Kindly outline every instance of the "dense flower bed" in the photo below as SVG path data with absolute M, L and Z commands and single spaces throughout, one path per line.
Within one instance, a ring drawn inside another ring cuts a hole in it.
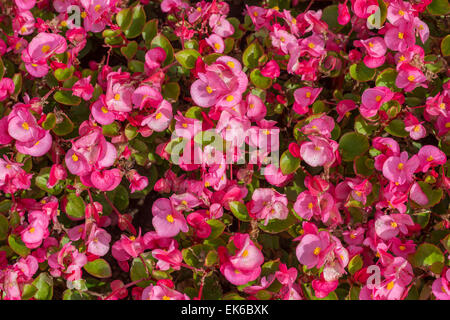
M 450 154 L 449 1 L 354 0 L 332 1 L 269 0 L 242 3 L 217 1 L 190 3 L 183 0 L 1 0 L 0 11 L 0 298 L 5 300 L 50 299 L 164 299 L 282 299 L 374 299 L 450 299 L 450 168 L 447 158 Z

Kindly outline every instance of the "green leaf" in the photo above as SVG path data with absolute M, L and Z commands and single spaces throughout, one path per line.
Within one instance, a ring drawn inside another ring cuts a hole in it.
M 195 66 L 198 57 L 202 56 L 201 55 L 197 50 L 193 49 L 185 49 L 176 53 L 175 56 L 176 60 L 185 68 L 189 69 L 193 69 Z
M 0 240 L 5 240 L 7 237 L 8 236 L 9 224 L 8 220 L 4 215 L 0 214 Z
M 377 128 L 377 126 L 370 125 L 362 116 L 358 115 L 355 119 L 354 126 L 355 131 L 358 133 L 368 136 L 372 134 Z
M 205 221 L 210 225 L 211 229 L 211 233 L 207 239 L 208 240 L 212 240 L 218 238 L 223 232 L 225 228 L 225 224 L 222 221 L 214 219 L 213 219 Z
M 60 136 L 64 136 L 72 132 L 74 128 L 74 124 L 73 123 L 66 114 L 61 114 L 60 117 L 59 121 L 56 121 L 55 125 L 52 130 L 56 135 Z
M 125 36 L 130 39 L 133 38 L 137 37 L 141 34 L 143 29 L 146 22 L 146 15 L 144 9 L 142 5 L 136 5 L 135 7 L 131 8 L 131 22 L 128 26 L 124 31 Z
M 116 18 L 117 25 L 119 26 L 122 31 L 126 31 L 131 24 L 132 20 L 132 13 L 131 8 L 126 8 L 117 13 Z
M 201 260 L 202 252 L 206 257 L 205 246 L 201 244 L 198 244 L 191 247 L 182 250 L 182 253 L 183 259 L 188 265 L 196 268 L 200 268 L 203 265 Z
M 145 25 L 142 32 L 142 36 L 147 46 L 151 43 L 152 39 L 156 36 L 158 29 L 158 19 L 153 19 L 149 21 L 145 24 Z
M 367 137 L 363 135 L 359 134 L 355 132 L 348 132 L 342 136 L 339 142 L 339 149 L 342 156 L 342 160 L 347 161 L 353 161 L 356 157 L 361 155 L 365 153 L 369 148 L 369 143 Z
M 135 41 L 131 41 L 126 45 L 128 46 L 122 47 L 120 49 L 121 53 L 129 60 L 131 60 L 135 55 L 137 51 L 138 47 L 138 43 Z
M 80 219 L 84 217 L 85 215 L 85 205 L 81 197 L 77 196 L 73 193 L 71 193 L 67 195 L 67 203 L 65 209 L 67 215 L 75 219 Z
M 258 88 L 263 89 L 268 89 L 272 84 L 272 79 L 268 77 L 266 77 L 262 75 L 260 70 L 258 69 L 254 69 L 250 74 L 250 79 L 253 84 Z
M 62 181 L 58 181 L 58 182 L 53 188 L 49 188 L 47 187 L 47 183 L 49 179 L 50 167 L 46 167 L 41 169 L 38 175 L 36 176 L 35 181 L 36 186 L 40 189 L 52 195 L 56 195 L 60 194 L 63 190 L 64 188 L 64 184 Z
M 100 258 L 93 261 L 91 261 L 84 265 L 84 267 L 83 267 L 89 274 L 98 278 L 108 278 L 112 276 L 112 273 L 111 268 L 109 264 L 106 260 Z
M 145 253 L 142 255 L 144 260 L 147 267 L 147 268 L 139 257 L 133 259 L 132 265 L 130 271 L 130 277 L 132 281 L 137 281 L 141 279 L 145 279 L 150 277 L 151 276 L 152 268 L 153 270 L 151 260 L 146 257 L 150 256 L 151 258 L 151 254 Z M 150 281 L 146 280 L 147 281 L 140 281 L 137 285 L 137 286 L 145 288 L 146 287 L 150 284 Z M 147 271 L 147 269 L 150 273 L 149 275 Z
M 371 80 L 375 77 L 376 69 L 371 69 L 366 66 L 363 62 L 361 62 L 357 64 L 352 64 L 349 69 L 350 75 L 352 78 L 360 82 L 366 82 Z
M 331 5 L 324 8 L 323 11 L 322 15 L 321 20 L 325 21 L 328 25 L 329 29 L 336 31 L 337 31 L 343 28 L 343 26 L 339 24 L 337 20 L 338 14 L 338 5 Z
M 244 65 L 250 69 L 256 68 L 258 65 L 258 60 L 264 53 L 264 51 L 261 45 L 256 41 L 253 42 L 253 43 L 248 46 L 245 50 L 243 54 L 242 60 L 244 64 Z
M 205 265 L 209 267 L 210 267 L 216 264 L 218 260 L 218 254 L 216 250 L 212 250 L 210 251 L 209 251 L 206 257 L 205 261 Z
M 288 175 L 294 172 L 299 168 L 300 164 L 300 159 L 292 155 L 289 150 L 287 150 L 281 155 L 280 162 L 280 167 L 283 174 L 284 175 Z
M 447 15 L 450 11 L 450 5 L 448 1 L 449 0 L 433 0 L 432 3 L 427 6 L 428 12 L 434 15 Z
M 401 137 L 405 137 L 409 136 L 409 134 L 405 129 L 405 125 L 404 121 L 397 119 L 395 119 L 391 121 L 387 127 L 385 127 L 385 131 L 392 135 L 392 136 Z
M 174 57 L 174 53 L 173 48 L 170 42 L 164 35 L 160 34 L 158 34 L 152 39 L 151 44 L 151 48 L 160 47 L 166 52 L 166 58 L 163 64 L 163 66 L 165 66 L 169 64 L 173 61 Z
M 382 71 L 377 77 L 375 82 L 376 86 L 382 86 L 387 87 L 394 91 L 398 91 L 402 90 L 398 88 L 395 84 L 396 79 L 398 74 L 396 70 L 392 68 L 388 68 Z
M 355 255 L 350 261 L 348 267 L 349 272 L 353 275 L 363 267 L 363 261 L 360 255 L 358 254 L 359 255 Z
M 180 93 L 180 87 L 178 83 L 174 82 L 171 82 L 164 84 L 162 88 L 162 94 L 165 99 L 172 103 L 177 101 L 179 97 Z
M 10 248 L 16 253 L 22 257 L 27 257 L 29 253 L 30 255 L 30 249 L 26 246 L 18 235 L 12 234 L 8 236 L 8 243 Z
M 15 89 L 13 94 L 16 98 L 18 95 L 21 91 L 22 90 L 23 78 L 21 73 L 16 73 L 12 78 L 15 88 Z
M 54 75 L 57 80 L 60 81 L 64 81 L 70 78 L 73 74 L 75 70 L 74 66 L 70 66 L 72 67 L 64 68 L 59 68 L 54 71 Z
M 73 96 L 71 92 L 69 91 L 58 91 L 54 94 L 54 98 L 58 103 L 71 106 L 78 106 L 81 102 L 81 98 L 76 96 Z
M 367 177 L 373 174 L 374 170 L 374 160 L 366 156 L 359 156 L 355 158 L 354 163 L 354 169 L 355 173 Z
M 431 267 L 434 263 L 439 262 L 443 263 L 446 260 L 441 250 L 436 246 L 432 244 L 428 243 L 422 243 L 417 249 L 413 257 L 413 262 L 416 267 Z
M 442 40 L 441 45 L 441 51 L 443 56 L 450 56 L 450 35 L 448 35 Z
M 34 298 L 37 300 L 51 300 L 53 296 L 53 278 L 49 276 L 46 272 L 42 272 L 33 282 L 32 284 L 37 288 L 37 292 L 35 293 Z
M 129 68 L 131 72 L 135 73 L 136 72 L 141 72 L 141 73 L 145 71 L 145 66 L 143 62 L 138 60 L 131 60 L 129 61 L 128 62 L 128 68 Z
M 45 120 L 42 124 L 42 127 L 46 130 L 52 130 L 56 124 L 56 118 L 55 114 L 51 112 L 46 115 L 46 119 Z
M 441 240 L 441 242 L 444 247 L 447 251 L 450 251 L 450 234 L 448 234 L 445 238 Z
M 240 220 L 243 221 L 250 221 L 251 219 L 248 213 L 247 208 L 243 203 L 236 201 L 231 201 L 229 204 L 230 209 L 235 217 Z
M 282 232 L 286 230 L 297 222 L 298 222 L 297 218 L 291 213 L 289 213 L 286 219 L 282 220 L 278 219 L 271 219 L 266 226 L 263 225 L 264 221 L 259 222 L 258 225 L 260 229 L 268 233 L 269 233 L 273 234 Z
M 186 110 L 185 117 L 193 119 L 202 120 L 203 118 L 202 113 L 203 109 L 201 107 L 195 106 L 194 107 L 190 107 L 187 111 Z
M 32 298 L 36 293 L 39 290 L 32 284 L 25 284 L 22 292 L 22 296 L 21 299 L 24 300 L 28 300 Z

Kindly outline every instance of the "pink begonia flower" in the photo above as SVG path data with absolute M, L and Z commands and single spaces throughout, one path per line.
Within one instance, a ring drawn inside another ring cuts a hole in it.
M 141 110 L 146 107 L 157 108 L 164 99 L 160 91 L 154 87 L 147 85 L 141 85 L 134 91 L 132 97 L 132 101 L 135 107 L 139 108 Z
M 387 12 L 387 18 L 389 22 L 395 25 L 397 25 L 402 22 L 409 21 L 411 21 L 414 17 L 413 13 L 412 15 L 413 10 L 411 4 L 405 1 L 393 1 L 393 2 L 389 4 Z
M 21 236 L 22 240 L 28 248 L 33 249 L 39 247 L 44 239 L 49 236 L 48 226 L 49 224 L 49 218 L 41 211 L 33 211 L 29 214 L 28 219 L 30 223 L 28 227 L 22 231 Z
M 160 104 L 156 109 L 154 113 L 147 117 L 142 120 L 141 124 L 143 126 L 147 125 L 151 129 L 157 132 L 161 132 L 167 129 L 173 117 L 172 109 L 172 105 L 166 100 L 162 100 Z
M 246 98 L 247 110 L 246 114 L 249 119 L 256 122 L 262 120 L 266 116 L 267 110 L 267 109 L 263 101 L 257 96 L 252 94 L 248 94 Z
M 318 118 L 316 118 L 312 119 L 309 123 L 303 126 L 301 130 L 306 135 L 314 134 L 318 134 L 323 136 L 327 138 L 331 138 L 331 133 L 333 130 L 335 126 L 334 120 L 331 116 L 323 115 Z
M 162 12 L 166 13 L 169 12 L 176 12 L 182 9 L 186 9 L 189 8 L 189 4 L 181 0 L 163 0 L 161 3 L 161 8 Z
M 48 258 L 48 262 L 50 269 L 50 274 L 55 277 L 60 277 L 62 274 L 68 281 L 75 281 L 80 279 L 82 274 L 81 268 L 87 263 L 87 259 L 85 254 L 81 253 L 68 241 L 58 252 L 54 253 Z
M 250 6 L 246 5 L 246 11 L 247 15 L 251 18 L 252 22 L 255 27 L 255 30 L 259 30 L 262 27 L 267 24 L 266 18 L 265 18 L 267 10 L 267 9 L 257 6 Z
M 160 68 L 161 64 L 165 61 L 166 57 L 166 53 L 163 48 L 158 47 L 150 49 L 146 54 L 145 57 L 145 71 L 148 75 L 149 74 L 153 73 L 156 69 Z
M 96 171 L 92 172 L 90 176 L 90 180 L 94 186 L 96 188 L 102 191 L 111 191 L 115 189 L 120 183 L 122 178 L 120 170 L 116 168 L 110 170 Z
M 309 136 L 310 141 L 304 142 L 300 147 L 300 154 L 302 159 L 309 165 L 313 167 L 323 166 L 328 167 L 332 165 L 335 160 L 335 152 L 338 146 L 334 146 L 331 142 L 331 140 L 328 140 L 319 136 L 313 136 Z
M 411 188 L 410 191 L 410 199 L 417 203 L 418 204 L 424 206 L 428 204 L 429 202 L 429 200 L 427 196 L 423 191 L 420 186 L 416 181 Z
M 412 22 L 401 21 L 398 25 L 390 25 L 387 30 L 384 37 L 387 48 L 393 51 L 398 51 L 402 52 L 413 46 L 415 43 L 415 38 L 413 24 Z
M 437 300 L 450 300 L 450 269 L 444 267 L 444 271 L 442 273 L 441 277 L 440 277 L 435 280 L 434 281 L 432 285 L 432 291 Z
M 36 0 L 14 0 L 14 1 L 18 8 L 22 11 L 30 10 L 31 9 L 35 6 L 36 2 Z
M 22 51 L 22 59 L 25 63 L 25 67 L 30 74 L 35 77 L 40 78 L 44 76 L 48 73 L 49 68 L 46 60 L 54 54 L 59 54 L 65 52 L 67 48 L 67 44 L 65 38 L 59 35 L 55 34 L 42 32 L 33 38 L 26 49 Z
M 402 257 L 406 259 L 407 258 L 409 254 L 414 253 L 416 250 L 416 245 L 413 240 L 407 240 L 403 242 L 399 239 L 395 237 L 390 239 L 390 245 L 391 243 L 390 249 L 394 254 L 394 255 Z
M 215 53 L 223 53 L 225 48 L 225 45 L 223 39 L 218 35 L 213 33 L 208 37 L 205 40 L 209 46 L 213 49 Z
M 376 12 L 376 11 L 379 7 L 378 2 L 377 0 L 351 0 L 352 10 L 355 14 L 358 17 L 364 19 L 368 18 L 371 15 Z
M 414 27 L 419 36 L 421 40 L 423 44 L 424 43 L 428 40 L 429 36 L 429 29 L 428 25 L 417 17 L 415 17 L 414 20 Z
M 389 180 L 393 182 L 401 185 L 407 182 L 411 182 L 413 179 L 413 175 L 420 164 L 420 161 L 417 155 L 415 155 L 408 160 L 408 153 L 405 151 L 398 156 L 391 156 L 384 162 L 382 171 L 384 176 Z
M 394 97 L 394 93 L 390 89 L 386 87 L 376 87 L 370 88 L 365 90 L 362 95 L 361 100 L 360 112 L 362 116 L 366 118 L 370 118 L 375 116 L 382 105 L 386 102 L 390 101 Z
M 294 174 L 284 175 L 279 167 L 278 167 L 273 164 L 268 164 L 264 169 L 264 173 L 263 171 L 264 176 L 269 183 L 277 187 L 279 187 L 283 186 L 289 182 L 294 176 Z
M 209 19 L 209 25 L 212 29 L 212 32 L 223 38 L 226 38 L 234 34 L 235 30 L 232 24 L 227 20 L 225 15 L 213 14 L 212 14 Z
M 93 117 L 99 124 L 103 125 L 107 125 L 113 123 L 115 119 L 115 116 L 113 112 L 110 112 L 106 106 L 105 97 L 104 95 L 101 95 L 98 100 L 94 102 L 91 106 L 91 113 Z
M 24 154 L 30 155 L 35 157 L 39 157 L 45 155 L 50 149 L 52 145 L 52 137 L 49 131 L 45 130 L 44 131 L 44 135 L 40 140 L 27 142 L 23 142 L 17 141 L 16 144 L 16 149 L 20 152 Z
M 44 137 L 46 131 L 39 126 L 35 118 L 31 113 L 29 109 L 23 106 L 18 106 L 16 105 L 13 110 L 8 116 L 8 132 L 11 137 L 18 141 L 23 142 L 36 142 Z
M 417 155 L 419 157 L 420 163 L 420 167 L 422 172 L 427 172 L 430 168 L 437 167 L 437 166 L 445 164 L 447 160 L 445 153 L 438 148 L 434 146 L 430 145 L 424 145 L 426 146 L 422 146 Z
M 77 81 L 72 87 L 73 95 L 80 97 L 84 100 L 87 101 L 91 99 L 94 91 L 94 88 L 90 82 L 91 80 L 91 76 L 90 74 L 87 78 L 83 78 Z
M 169 268 L 173 268 L 175 270 L 180 270 L 180 265 L 182 264 L 183 260 L 182 254 L 180 250 L 178 250 L 178 243 L 174 240 L 172 240 L 169 247 L 166 249 L 154 249 L 152 252 L 152 256 L 156 259 L 158 259 L 157 265 L 160 270 L 169 270 Z
M 0 189 L 5 193 L 13 193 L 20 189 L 29 189 L 31 184 L 31 179 L 33 175 L 26 172 L 21 168 L 24 165 L 21 163 L 16 163 L 11 161 L 4 155 L 4 159 L 0 159 Z
M 291 43 L 295 43 L 297 42 L 297 38 L 285 30 L 279 27 L 279 25 L 275 25 L 273 29 L 275 29 L 270 34 L 272 46 L 279 49 L 280 50 L 285 54 L 289 54 L 288 48 L 288 44 Z
M 419 86 L 427 88 L 428 87 L 426 83 L 423 83 L 427 80 L 424 74 L 418 69 L 409 65 L 410 64 L 405 64 L 401 66 L 396 79 L 395 84 L 398 88 L 401 88 L 405 90 L 405 92 L 409 92 L 413 90 Z
M 295 101 L 293 106 L 293 110 L 299 114 L 304 114 L 308 112 L 308 106 L 309 106 L 314 103 L 323 88 L 302 87 L 304 88 L 295 89 L 294 96 Z
M 266 188 L 259 188 L 254 191 L 252 196 L 252 200 L 249 204 L 249 208 L 250 214 L 258 219 L 264 219 L 264 225 L 268 224 L 269 220 L 276 219 L 283 220 L 287 218 L 289 211 L 287 207 L 288 203 L 287 197 L 284 195 L 279 193 L 272 189 Z
M 187 223 L 193 227 L 194 232 L 197 237 L 201 239 L 205 239 L 208 238 L 211 233 L 211 227 L 206 221 L 206 217 L 200 213 L 196 212 L 192 212 L 194 213 L 190 213 L 187 217 Z
M 266 277 L 261 277 L 260 284 L 258 285 L 252 285 L 244 288 L 243 291 L 248 294 L 250 295 L 254 295 L 258 293 L 260 291 L 268 288 L 275 280 L 275 275 L 271 274 Z
M 363 60 L 365 64 L 368 68 L 376 68 L 382 65 L 385 61 L 385 56 L 387 49 L 384 39 L 381 37 L 374 37 L 366 40 L 355 41 L 355 46 L 360 47 L 360 46 L 364 47 L 366 51 L 366 55 L 365 55 Z
M 349 117 L 351 113 L 349 112 L 359 107 L 356 104 L 353 100 L 345 99 L 347 100 L 343 100 L 339 101 L 336 107 L 336 111 L 337 111 L 339 115 L 337 119 L 337 122 L 341 122 L 344 117 Z
M 261 73 L 264 77 L 268 77 L 272 79 L 274 79 L 280 76 L 280 68 L 278 64 L 275 60 L 270 60 L 270 61 L 266 63 L 264 67 L 261 69 Z
M 309 269 L 315 267 L 319 268 L 325 263 L 324 259 L 327 254 L 329 250 L 330 244 L 330 236 L 328 232 L 324 231 L 321 231 L 317 234 L 306 234 L 302 237 L 300 242 L 296 248 L 296 256 L 299 262 L 304 265 Z
M 419 140 L 425 137 L 427 133 L 425 127 L 421 124 L 424 122 L 420 123 L 419 123 L 408 126 L 405 126 L 405 131 L 409 132 L 409 136 L 414 140 Z
M 140 175 L 136 170 L 129 170 L 126 175 L 130 183 L 130 189 L 131 193 L 145 189 L 148 185 L 148 178 L 145 176 Z
M 15 32 L 19 33 L 18 34 L 23 36 L 32 34 L 35 30 L 35 23 L 36 23 L 35 19 L 33 15 L 30 11 L 23 11 L 19 13 L 13 18 L 12 22 L 12 26 Z
M 152 222 L 155 229 L 159 236 L 166 237 L 172 237 L 176 236 L 180 232 L 187 232 L 189 228 L 183 215 L 183 214 L 173 208 L 172 202 L 168 199 L 164 198 L 161 198 L 156 200 L 153 204 L 152 209 L 153 218 Z
M 12 80 L 12 79 L 4 77 L 0 81 L 0 101 L 3 101 L 13 94 L 15 90 L 15 86 L 13 81 Z
M 87 252 L 95 255 L 101 257 L 108 253 L 109 249 L 109 244 L 111 241 L 111 235 L 105 230 L 97 227 L 93 227 L 93 230 L 91 230 L 89 237 L 86 242 L 87 246 Z
M 190 300 L 190 298 L 185 294 L 179 292 L 166 286 L 162 285 L 150 285 L 143 290 L 142 295 L 142 300 Z
M 139 256 L 146 249 L 145 245 L 144 238 L 139 235 L 137 238 L 133 236 L 129 237 L 129 238 L 122 234 L 120 240 L 116 241 L 113 245 L 111 249 L 111 253 L 114 258 L 119 262 L 119 266 L 125 271 L 128 272 L 129 267 L 127 261 L 131 258 L 135 258 Z
M 100 32 L 104 30 L 107 21 L 111 19 L 112 14 L 116 11 L 116 1 L 106 0 L 81 0 L 80 2 L 84 10 L 85 14 L 83 21 L 83 26 L 86 31 L 96 32 Z
M 340 25 L 346 25 L 350 20 L 350 14 L 348 8 L 346 4 L 339 3 L 338 6 L 338 13 L 337 20 Z
M 67 172 L 65 168 L 62 164 L 53 164 L 50 170 L 48 182 L 47 180 L 47 188 L 52 188 L 61 180 L 65 180 L 67 177 Z
M 390 215 L 383 215 L 376 219 L 375 224 L 375 229 L 376 233 L 380 238 L 384 240 L 388 240 L 398 235 L 399 233 L 406 234 L 409 232 L 407 226 L 413 226 L 414 223 L 410 215 L 406 214 L 392 214 Z
M 320 57 L 326 54 L 325 47 L 325 43 L 321 37 L 315 34 L 311 36 L 301 40 L 300 45 L 300 50 L 302 54 L 307 52 L 310 56 L 319 58 Z
M 8 130 L 8 117 L 6 116 L 0 119 L 0 144 L 3 145 L 8 144 L 14 139 L 9 135 Z
M 343 232 L 343 236 L 345 241 L 346 242 L 350 245 L 360 245 L 363 243 L 364 239 L 365 229 L 361 227 L 359 227 L 354 230 L 346 231 Z
M 242 70 L 240 62 L 231 57 L 225 56 L 221 56 L 213 64 L 205 66 L 205 72 L 198 72 L 199 79 L 192 84 L 190 90 L 192 99 L 198 106 L 203 107 L 220 106 L 226 108 L 231 108 L 240 102 L 242 98 L 242 93 L 247 89 L 248 81 L 246 74 Z
M 314 279 L 312 282 L 312 286 L 314 290 L 315 296 L 318 298 L 324 298 L 328 296 L 332 291 L 336 290 L 337 286 L 339 285 L 339 281 L 338 280 L 330 281 L 326 281 L 323 277 L 323 272 L 320 279 Z
M 230 239 L 234 244 L 236 251 L 234 255 L 230 256 L 225 247 L 219 247 L 220 266 L 220 270 L 227 280 L 236 285 L 242 285 L 254 280 L 261 274 L 261 266 L 264 261 L 264 257 L 262 253 L 255 245 L 248 234 L 235 233 Z

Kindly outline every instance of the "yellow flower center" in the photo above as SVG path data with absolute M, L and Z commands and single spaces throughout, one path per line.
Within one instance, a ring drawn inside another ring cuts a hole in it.
M 235 66 L 234 62 L 230 61 L 228 61 L 227 64 L 230 68 L 234 68 Z
M 30 228 L 29 232 L 32 233 L 36 232 L 35 231 L 35 228 L 33 227 L 31 228 Z
M 33 145 L 36 146 L 40 144 L 40 140 L 38 141 Z
M 187 128 L 188 126 L 188 124 L 187 123 L 183 123 L 182 126 L 183 128 Z
M 354 234 L 350 234 L 350 238 L 353 239 L 357 238 L 356 237 Z
M 443 103 L 442 102 L 439 106 L 440 109 L 445 109 L 446 107 L 447 106 Z
M 281 37 L 280 40 L 281 42 L 285 42 L 285 38 L 283 37 Z
M 381 101 L 382 97 L 379 95 L 377 95 L 375 99 L 377 103 L 378 102 Z
M 398 34 L 398 38 L 401 39 L 405 38 L 404 37 L 404 33 L 400 32 Z
M 410 75 L 407 79 L 412 82 L 413 81 L 415 80 L 415 77 L 412 75 Z
M 420 126 L 418 125 L 417 124 L 414 128 L 414 132 L 416 132 L 420 131 Z
M 50 49 L 50 46 L 48 45 L 44 45 L 41 50 L 43 53 L 47 53 Z
M 63 20 L 60 25 L 63 27 L 67 27 L 67 21 Z
M 21 33 L 25 33 L 27 30 L 28 29 L 24 26 L 20 29 Z
M 308 44 L 308 47 L 312 49 L 315 48 L 315 44 L 311 42 L 311 43 Z
M 269 135 L 270 133 L 270 131 L 266 129 L 267 130 L 265 130 L 262 132 L 266 135 Z
M 133 236 L 132 235 L 129 239 L 132 241 L 135 241 L 137 239 Z
M 400 171 L 401 170 L 404 168 L 404 164 L 403 163 L 399 163 L 397 167 Z
M 291 22 L 292 24 L 296 24 L 297 22 L 296 18 L 292 18 Z
M 22 126 L 22 128 L 28 131 L 29 130 L 29 126 L 27 122 L 23 122 L 21 126 Z
M 403 251 L 407 248 L 405 246 L 401 245 L 400 244 L 399 248 L 402 252 Z
M 158 112 L 155 117 L 156 120 L 160 119 L 162 117 L 162 113 L 160 112 Z
M 174 221 L 174 219 L 172 215 L 170 214 L 168 215 L 167 215 L 166 219 L 169 223 L 173 223 Z
M 321 248 L 320 247 L 316 247 L 313 252 L 314 256 L 315 254 L 316 256 L 320 254 L 321 250 Z
M 392 223 L 391 221 L 391 226 L 392 228 L 396 228 L 398 226 L 396 222 L 394 220 Z
M 248 254 L 248 250 L 244 250 L 242 254 L 242 257 L 245 257 L 243 258 L 247 257 L 249 253 Z
M 98 4 L 98 5 L 95 6 L 94 9 L 96 12 L 100 11 L 101 7 L 102 6 Z
M 72 160 L 75 162 L 77 162 L 79 159 L 77 155 L 75 154 L 72 155 Z
M 205 187 L 209 187 L 210 185 L 210 184 L 207 180 L 205 183 Z
M 394 281 L 390 281 L 392 282 L 389 282 L 386 288 L 388 289 L 386 290 L 392 290 L 394 286 Z
M 219 43 L 215 43 L 214 46 L 215 49 L 218 50 L 221 48 L 221 47 Z
M 375 45 L 371 42 L 368 43 L 370 44 L 368 44 L 370 48 L 373 48 L 374 46 Z
M 115 94 L 114 98 L 116 101 L 120 100 L 121 97 L 119 93 L 118 93 L 116 94 Z
M 16 50 L 20 49 L 21 45 L 20 41 L 19 43 L 18 41 L 15 46 Z
M 312 209 L 313 208 L 313 204 L 311 201 L 308 205 L 308 209 Z
M 400 16 L 404 16 L 405 12 L 401 10 L 399 10 L 398 13 Z
M 307 97 L 305 98 L 310 98 L 312 94 L 311 93 L 309 90 L 308 93 L 307 91 L 305 96 Z
M 254 104 L 250 104 L 249 107 L 251 109 L 252 109 L 256 106 Z
M 108 114 L 108 109 L 104 106 L 102 106 L 101 111 L 106 114 L 107 112 Z
M 253 13 L 254 17 L 258 17 L 258 13 L 256 11 L 254 12 Z
M 450 122 L 447 122 L 445 125 L 446 128 L 450 128 Z
M 234 100 L 234 96 L 230 95 L 228 95 L 226 99 L 226 101 L 230 102 Z
M 206 90 L 209 94 L 211 94 L 213 90 L 212 89 L 209 85 L 208 87 L 207 85 Z
M 87 12 L 83 12 L 82 11 L 81 16 L 83 19 L 87 17 Z
M 164 295 L 162 299 L 163 300 L 171 300 L 171 298 L 165 295 Z
M 433 156 L 430 155 L 427 159 L 428 162 L 430 162 L 434 160 Z
M 399 57 L 400 62 L 401 61 L 405 61 L 406 59 L 403 55 Z

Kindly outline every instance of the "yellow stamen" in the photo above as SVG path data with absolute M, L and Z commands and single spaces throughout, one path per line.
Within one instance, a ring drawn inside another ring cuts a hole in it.
M 371 42 L 368 43 L 370 44 L 368 44 L 370 48 L 373 48 L 374 46 L 375 45 Z
M 315 48 L 315 44 L 311 42 L 311 43 L 308 44 L 308 47 L 312 49 Z
M 77 162 L 79 159 L 77 155 L 75 154 L 72 155 L 72 160 L 75 162 Z
M 399 248 L 402 252 L 403 251 L 407 248 L 405 246 L 401 245 L 400 244 Z
M 375 99 L 377 103 L 378 102 L 381 101 L 382 97 L 379 95 L 377 95 Z
M 394 220 L 392 223 L 391 221 L 391 226 L 392 228 L 396 228 L 398 226 L 396 222 Z
M 44 45 L 41 50 L 43 53 L 47 53 L 50 49 L 50 46 L 48 45 Z
M 415 80 L 415 77 L 412 75 L 410 75 L 407 79 L 412 82 L 413 81 Z
M 121 97 L 119 93 L 118 93 L 116 94 L 115 94 L 114 98 L 116 101 L 120 100 Z
M 254 17 L 258 17 L 258 13 L 256 11 L 254 12 L 253 13 Z
M 248 250 L 244 250 L 242 254 L 242 257 L 245 257 L 243 258 L 247 257 L 249 253 L 248 254 Z
M 218 50 L 221 48 L 221 47 L 219 43 L 215 43 L 214 46 L 215 49 Z
M 104 106 L 102 106 L 101 111 L 106 114 L 107 112 L 108 114 L 108 109 Z
M 398 34 L 398 38 L 401 39 L 405 38 L 404 37 L 404 33 L 399 32 Z
M 137 239 L 133 236 L 132 235 L 129 239 L 132 241 L 135 241 Z
M 427 159 L 428 162 L 430 162 L 434 160 L 433 156 L 430 155 Z
M 420 126 L 418 125 L 416 125 L 413 130 L 415 131 L 413 132 L 419 132 L 420 130 Z
M 98 5 L 95 6 L 94 9 L 96 12 L 100 11 L 101 7 L 102 6 L 98 4 Z
M 312 94 L 311 93 L 309 90 L 308 93 L 307 91 L 305 96 L 307 97 L 305 98 L 310 98 Z
M 251 109 L 252 109 L 256 106 L 254 104 L 250 104 L 249 107 Z
M 447 122 L 445 125 L 446 128 L 450 128 L 450 122 Z
M 321 250 L 321 248 L 320 247 L 316 247 L 313 252 L 314 256 L 315 254 L 316 256 L 320 254 Z
M 163 300 L 171 300 L 171 298 L 165 295 L 164 295 L 162 299 Z
M 400 16 L 404 16 L 405 12 L 401 10 L 399 10 L 398 13 Z
M 168 215 L 167 215 L 166 219 L 169 223 L 173 223 L 174 221 L 174 219 L 172 215 L 170 214 Z
M 21 33 L 23 33 L 27 32 L 27 28 L 24 26 L 20 29 Z
M 162 117 L 162 113 L 160 112 L 158 112 L 155 117 L 156 120 L 160 119 Z
M 446 107 L 445 103 L 441 103 L 439 106 L 439 108 L 444 110 Z
M 389 282 L 386 288 L 388 289 L 386 290 L 392 290 L 394 286 L 394 281 L 390 281 L 392 282 Z
M 23 122 L 21 126 L 22 126 L 22 128 L 28 131 L 29 130 L 29 126 L 27 122 Z
M 67 25 L 67 21 L 64 20 L 59 24 L 63 27 L 67 27 L 68 23 Z
M 226 101 L 230 102 L 234 100 L 234 96 L 230 95 L 228 95 L 226 99 Z
M 35 232 L 35 228 L 33 226 L 31 229 L 30 227 L 29 233 L 34 233 Z
M 82 12 L 81 14 L 81 18 L 83 18 L 83 19 L 87 17 L 87 12 Z
M 208 87 L 207 85 L 206 90 L 210 95 L 213 91 L 212 88 L 209 86 Z
M 187 128 L 188 126 L 188 124 L 184 123 L 182 125 L 183 128 Z
M 399 57 L 399 61 L 405 61 L 406 59 L 403 55 Z
M 234 68 L 235 66 L 234 62 L 230 61 L 228 61 L 227 64 L 230 68 Z
M 313 208 L 313 204 L 311 201 L 308 205 L 308 209 L 312 209 Z
M 399 163 L 397 167 L 400 171 L 401 170 L 404 168 L 404 164 L 403 163 Z
M 350 238 L 353 239 L 357 238 L 356 237 L 354 234 L 350 234 Z

